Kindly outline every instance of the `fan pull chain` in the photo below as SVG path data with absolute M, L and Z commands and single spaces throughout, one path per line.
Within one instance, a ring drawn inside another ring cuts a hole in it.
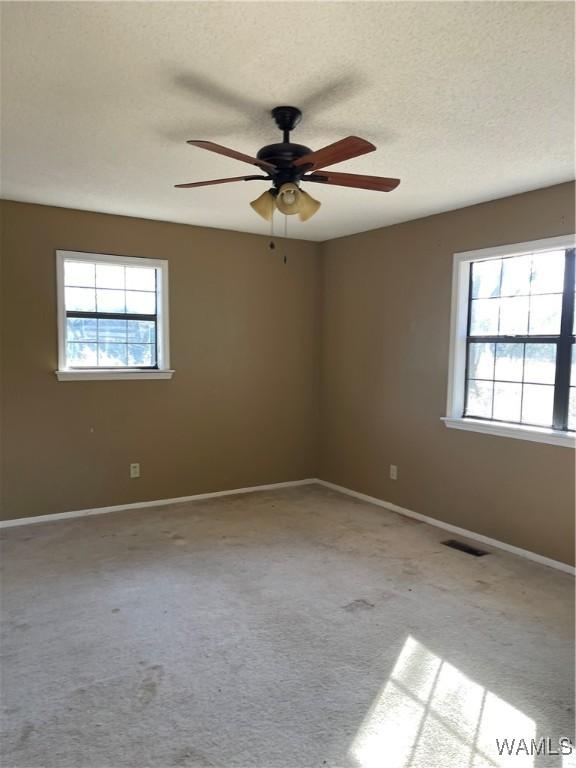
M 268 246 L 271 251 L 275 249 L 276 245 L 273 238 L 274 238 L 274 215 L 270 220 L 270 240 Z
M 283 264 L 287 264 L 286 242 L 288 235 L 288 216 L 284 214 L 284 236 L 285 240 L 284 245 Z M 271 251 L 275 250 L 276 246 L 274 239 L 274 215 L 270 221 L 270 240 L 268 246 Z

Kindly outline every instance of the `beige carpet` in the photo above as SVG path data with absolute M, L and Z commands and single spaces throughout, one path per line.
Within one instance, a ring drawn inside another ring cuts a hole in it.
M 304 487 L 9 529 L 3 533 L 3 704 L 5 728 L 2 765 L 11 768 L 231 767 L 262 768 L 476 768 L 480 766 L 569 766 L 571 758 L 557 756 L 499 757 L 495 739 L 529 739 L 573 737 L 573 581 L 570 576 L 499 551 L 477 559 L 442 546 L 444 532 L 316 486 Z

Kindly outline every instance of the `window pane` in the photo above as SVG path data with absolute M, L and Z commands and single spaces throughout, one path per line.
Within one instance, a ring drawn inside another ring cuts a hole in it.
M 84 288 L 79 288 L 65 287 L 65 309 L 68 311 L 95 311 L 95 293 L 94 289 Z
M 562 295 L 542 295 L 531 297 L 530 306 L 530 334 L 551 335 L 560 334 Z
M 127 348 L 126 344 L 112 343 L 102 343 L 98 345 L 98 361 L 100 366 L 107 366 L 111 367 L 118 366 L 127 366 Z
M 494 397 L 493 418 L 498 420 L 514 422 L 520 421 L 522 396 L 522 384 L 518 383 L 511 383 L 495 382 L 494 387 Z
M 501 296 L 528 295 L 530 291 L 531 259 L 530 255 L 521 256 L 503 259 Z
M 576 387 L 570 387 L 569 404 L 568 428 L 572 430 L 576 430 Z
M 153 358 L 153 345 L 147 344 L 128 344 L 128 364 L 132 366 L 151 366 L 155 364 L 155 360 Z
M 126 267 L 126 288 L 131 290 L 152 291 L 156 291 L 156 270 L 153 268 L 140 268 Z
M 533 255 L 532 260 L 532 276 L 531 291 L 534 294 L 551 293 L 561 293 L 563 289 L 565 258 L 565 251 L 553 251 Z
M 67 365 L 71 367 L 95 367 L 97 364 L 97 347 L 96 343 L 70 342 L 67 345 Z
M 521 335 L 526 334 L 528 326 L 528 321 L 529 299 L 526 297 L 517 297 L 515 298 L 505 298 L 501 300 L 499 333 L 505 335 Z
M 125 292 L 118 290 L 113 290 L 101 289 L 97 291 L 97 310 L 100 312 L 125 312 Z
M 533 383 L 554 384 L 556 371 L 556 344 L 526 344 L 525 351 L 524 374 L 524 381 Z
M 499 344 L 496 345 L 496 356 L 495 373 L 494 378 L 501 381 L 509 381 L 518 382 L 522 381 L 523 369 L 523 360 L 524 344 Z
M 125 266 L 111 265 L 96 264 L 96 285 L 100 288 L 107 288 L 123 290 L 125 286 L 124 277 Z
M 473 343 L 469 345 L 468 377 L 474 379 L 493 379 L 494 375 L 494 344 L 488 343 Z
M 469 380 L 468 384 L 466 414 L 470 416 L 475 416 L 490 419 L 492 416 L 492 402 L 493 382 Z
M 127 329 L 125 320 L 109 319 L 98 319 L 98 340 L 102 342 L 126 342 L 126 337 Z
M 553 411 L 554 387 L 534 384 L 523 384 L 522 420 L 524 423 L 552 427 Z
M 155 293 L 150 293 L 131 291 L 126 291 L 126 311 L 130 313 L 147 314 L 155 314 L 156 310 L 156 298 Z
M 491 260 L 472 262 L 472 298 L 485 298 L 499 295 L 502 259 L 492 259 Z
M 67 318 L 67 341 L 83 341 L 96 340 L 97 336 L 97 323 L 96 319 L 88 318 Z
M 470 331 L 471 335 L 485 335 L 496 334 L 498 331 L 498 323 L 499 299 L 476 299 L 471 301 L 471 320 Z
M 90 263 L 69 261 L 64 261 L 64 282 L 66 286 L 79 286 L 94 287 L 95 283 L 95 265 Z
M 155 321 L 142 321 L 128 320 L 128 342 L 152 343 L 155 342 Z

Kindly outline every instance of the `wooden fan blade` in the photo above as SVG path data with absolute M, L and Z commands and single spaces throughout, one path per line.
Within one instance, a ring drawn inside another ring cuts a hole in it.
M 267 162 L 223 146 L 209 141 L 197 140 L 190 140 L 186 143 L 201 148 L 257 166 L 268 171 L 274 171 L 276 170 L 275 166 Z
M 179 184 L 175 185 L 176 188 L 189 188 L 226 183 L 231 182 L 255 180 L 260 179 L 265 180 L 269 178 L 265 176 L 243 176 L 241 177 L 235 177 L 213 180 Z
M 388 192 L 396 188 L 400 183 L 400 179 L 355 174 L 339 173 L 327 171 L 302 177 L 302 181 L 309 181 L 334 185 L 364 189 L 376 191 Z
M 343 139 L 314 152 L 312 152 L 297 159 L 293 164 L 297 167 L 309 165 L 312 166 L 307 170 L 311 171 L 341 162 L 375 150 L 376 148 L 373 144 L 361 138 L 352 136 Z

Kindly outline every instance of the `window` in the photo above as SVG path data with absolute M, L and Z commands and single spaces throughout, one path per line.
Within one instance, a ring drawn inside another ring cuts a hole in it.
M 447 426 L 575 447 L 576 443 L 576 383 L 575 242 L 573 237 L 560 237 L 535 242 L 457 254 L 454 258 L 451 347 Z
M 57 275 L 59 326 L 59 367 L 56 373 L 59 380 L 99 379 L 170 378 L 173 372 L 169 368 L 168 343 L 168 278 L 166 261 L 64 251 L 57 251 Z

